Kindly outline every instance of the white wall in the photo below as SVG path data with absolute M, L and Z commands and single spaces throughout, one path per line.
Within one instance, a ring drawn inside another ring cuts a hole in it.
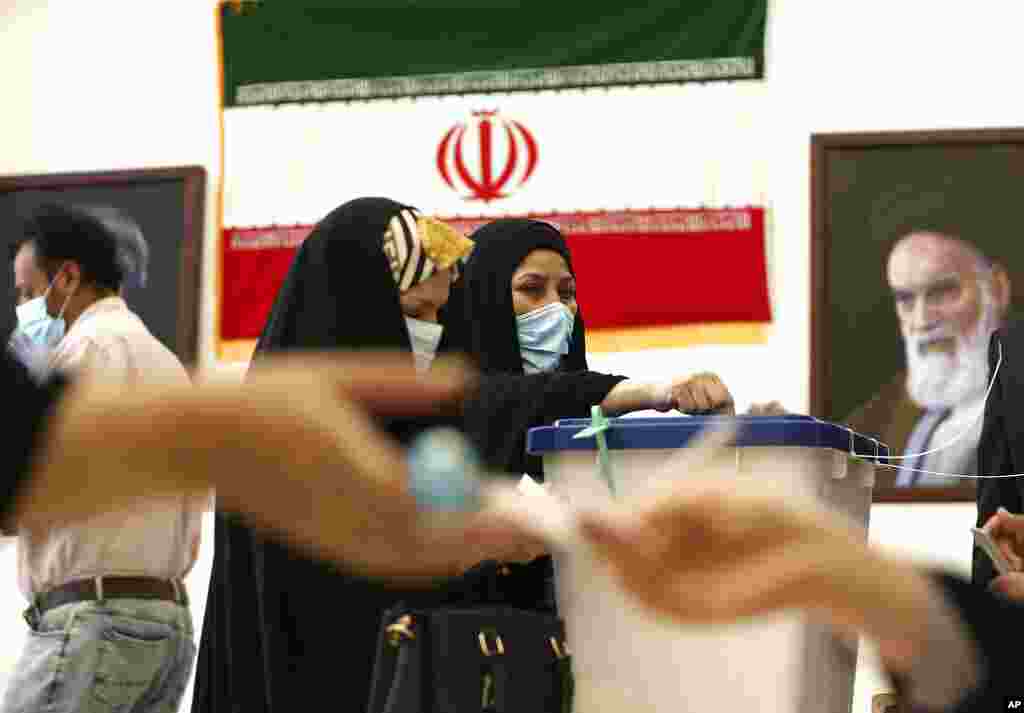
M 218 78 L 213 1 L 206 0 L 142 3 L 112 0 L 77 2 L 73 0 L 0 0 L 0 49 L 5 91 L 0 104 L 0 174 L 46 173 L 200 165 L 208 169 L 207 239 L 204 246 L 204 295 L 200 352 L 210 355 L 215 296 L 213 267 L 216 254 L 214 197 L 219 180 Z
M 782 398 L 791 409 L 805 409 L 808 401 L 809 335 L 809 138 L 813 132 L 1008 126 L 1024 125 L 1024 96 L 1017 90 L 1019 29 L 1024 19 L 1024 5 L 996 0 L 979 0 L 968 6 L 915 0 L 864 0 L 858 3 L 778 0 L 771 9 L 766 87 L 770 100 L 763 115 L 769 160 L 769 201 L 773 225 L 770 246 L 775 319 L 769 344 L 750 353 L 707 348 L 686 353 L 595 356 L 595 364 L 640 376 L 660 376 L 691 362 L 716 366 L 734 383 L 740 401 Z M 5 80 L 0 118 L 0 173 L 50 172 L 201 164 L 209 171 L 212 202 L 217 177 L 216 63 L 212 1 L 181 0 L 171 3 L 58 0 L 42 2 L 0 0 L 0 62 Z M 972 506 L 875 507 L 871 539 L 965 571 L 970 549 L 966 528 L 974 521 Z M 20 600 L 14 588 L 9 549 L 0 554 L 0 677 L 21 641 Z M 202 347 L 210 360 L 215 296 L 213 209 L 209 210 L 205 260 Z M 210 554 L 208 547 L 190 585 L 201 614 Z M 857 712 L 867 711 L 867 697 L 880 685 L 866 667 L 858 682 Z M 679 132 L 687 131 L 687 107 L 679 107 Z M 726 266 L 705 266 L 722 271 L 723 289 L 729 284 Z
M 219 180 L 218 81 L 213 1 L 209 0 L 134 3 L 127 0 L 53 0 L 0 0 L 0 64 L 4 90 L 0 103 L 0 175 L 200 165 L 208 170 L 207 230 L 204 257 L 201 350 L 212 356 L 215 275 L 211 269 L 216 254 L 214 201 Z M 23 601 L 15 586 L 14 548 L 6 540 L 0 552 L 0 688 L 4 687 L 24 637 Z M 207 519 L 205 547 L 188 585 L 197 619 L 203 614 L 212 552 L 212 526 Z

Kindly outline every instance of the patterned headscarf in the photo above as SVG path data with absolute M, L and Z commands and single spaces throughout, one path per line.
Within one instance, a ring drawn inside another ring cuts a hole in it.
M 383 249 L 393 276 L 400 292 L 404 292 L 435 274 L 440 269 L 451 269 L 452 283 L 457 279 L 460 263 L 473 250 L 473 242 L 445 223 L 436 219 L 419 215 L 414 209 L 404 208 L 391 218 L 383 239 Z

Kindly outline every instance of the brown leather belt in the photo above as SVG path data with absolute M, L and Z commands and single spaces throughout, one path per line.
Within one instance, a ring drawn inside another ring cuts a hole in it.
M 164 579 L 141 577 L 104 577 L 73 581 L 49 591 L 36 596 L 33 606 L 38 616 L 49 610 L 66 604 L 84 601 L 100 601 L 108 599 L 152 599 L 172 601 L 187 606 L 188 602 L 183 584 Z

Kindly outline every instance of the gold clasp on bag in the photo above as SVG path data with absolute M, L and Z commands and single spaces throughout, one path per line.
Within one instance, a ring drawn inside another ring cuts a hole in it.
M 550 637 L 549 642 L 554 653 L 557 659 L 562 660 L 571 657 L 571 653 L 566 642 L 559 643 L 555 637 Z
M 491 649 L 487 639 L 487 635 L 482 631 L 478 635 L 478 640 L 480 648 L 485 657 L 490 657 L 496 655 L 504 655 L 505 651 L 502 639 L 497 633 L 493 633 L 495 644 L 495 649 L 493 652 Z
M 412 640 L 416 639 L 415 633 L 412 629 L 413 623 L 413 618 L 409 615 L 403 615 L 394 623 L 388 626 L 385 630 L 389 638 L 389 641 L 392 646 L 397 647 L 403 639 Z

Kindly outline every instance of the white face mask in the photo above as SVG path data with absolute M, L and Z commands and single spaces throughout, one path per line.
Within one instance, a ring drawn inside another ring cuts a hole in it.
M 989 285 L 982 281 L 979 285 L 980 293 L 980 314 L 974 329 L 967 335 L 955 335 L 948 326 L 943 325 L 928 334 L 915 336 L 904 334 L 906 356 L 908 368 L 907 389 L 912 399 L 922 408 L 951 408 L 985 392 L 989 382 L 988 348 L 991 335 L 998 325 Z M 931 341 L 948 337 L 955 338 L 956 347 L 952 353 L 938 352 L 927 353 L 923 348 Z
M 524 370 L 526 374 L 552 371 L 557 368 L 563 356 L 568 354 L 571 337 L 574 325 L 574 315 L 563 303 L 555 302 L 517 317 L 518 337 Z
M 443 326 L 438 323 L 424 321 L 407 316 L 405 317 L 417 370 L 422 373 L 429 369 L 436 355 L 443 331 Z

